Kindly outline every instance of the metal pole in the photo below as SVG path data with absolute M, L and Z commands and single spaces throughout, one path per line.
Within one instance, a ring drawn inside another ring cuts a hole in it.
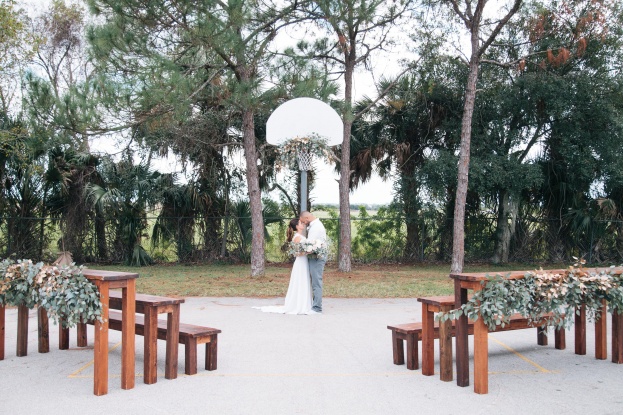
M 305 170 L 301 170 L 301 201 L 300 212 L 307 211 L 307 204 L 308 206 L 307 199 L 307 189 L 308 185 L 307 180 L 307 171 Z

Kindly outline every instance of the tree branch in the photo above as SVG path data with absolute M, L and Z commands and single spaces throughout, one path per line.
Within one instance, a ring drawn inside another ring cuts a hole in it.
M 478 52 L 478 57 L 482 56 L 491 43 L 493 42 L 499 33 L 506 24 L 510 19 L 519 9 L 523 0 L 515 0 L 513 6 L 505 16 L 502 20 L 500 20 L 485 42 L 480 48 Z

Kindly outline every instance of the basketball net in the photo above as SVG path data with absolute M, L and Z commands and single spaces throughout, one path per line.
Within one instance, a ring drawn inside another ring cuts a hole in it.
M 299 152 L 298 151 L 297 155 L 299 170 L 302 171 L 308 171 L 313 170 L 312 163 L 313 155 L 308 151 L 303 150 Z

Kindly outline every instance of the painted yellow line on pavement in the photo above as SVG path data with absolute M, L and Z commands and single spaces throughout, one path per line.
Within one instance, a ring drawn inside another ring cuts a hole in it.
M 83 366 L 76 371 L 69 375 L 67 376 L 70 378 L 74 378 L 83 377 L 77 375 L 90 366 L 94 364 L 94 360 L 91 360 Z M 120 342 L 112 346 L 109 350 L 109 352 L 114 350 L 119 347 L 122 343 Z M 89 377 L 91 378 L 92 376 L 87 376 Z M 88 377 L 86 376 L 84 376 L 84 377 Z
M 513 353 L 523 360 L 535 367 L 542 373 L 552 373 L 552 372 L 546 369 L 535 362 L 529 359 L 509 346 L 489 335 L 489 338 Z

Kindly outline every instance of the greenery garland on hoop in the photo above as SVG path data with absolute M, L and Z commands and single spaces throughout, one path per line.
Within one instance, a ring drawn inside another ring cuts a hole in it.
M 571 327 L 574 321 L 574 315 L 582 305 L 586 307 L 587 318 L 591 321 L 599 320 L 603 300 L 607 301 L 610 312 L 623 313 L 623 275 L 614 272 L 614 267 L 597 271 L 590 271 L 584 268 L 585 261 L 581 260 L 563 272 L 557 273 L 541 270 L 526 273 L 525 277 L 520 279 L 510 279 L 500 275 L 488 276 L 488 280 L 480 282 L 484 287 L 475 293 L 461 308 L 437 315 L 438 320 L 456 319 L 464 314 L 471 320 L 482 318 L 489 329 L 493 330 L 499 325 L 503 327 L 510 322 L 511 314 L 518 313 L 535 323 L 539 322 L 544 326 Z
M 299 170 L 298 159 L 299 155 L 305 153 L 315 157 L 323 159 L 329 163 L 336 162 L 337 158 L 328 144 L 327 139 L 313 132 L 309 137 L 296 137 L 285 142 L 278 147 L 279 156 L 276 162 L 275 166 L 278 171 L 285 167 L 295 170 Z
M 16 262 L 6 259 L 0 263 L 0 305 L 35 307 L 36 306 L 43 307 L 54 322 L 61 322 L 64 327 L 73 327 L 81 321 L 101 320 L 102 305 L 99 298 L 99 293 L 96 286 L 85 277 L 82 272 L 83 267 L 79 267 L 75 265 L 65 266 L 51 266 L 40 263 L 33 264 L 32 260 L 20 260 Z

